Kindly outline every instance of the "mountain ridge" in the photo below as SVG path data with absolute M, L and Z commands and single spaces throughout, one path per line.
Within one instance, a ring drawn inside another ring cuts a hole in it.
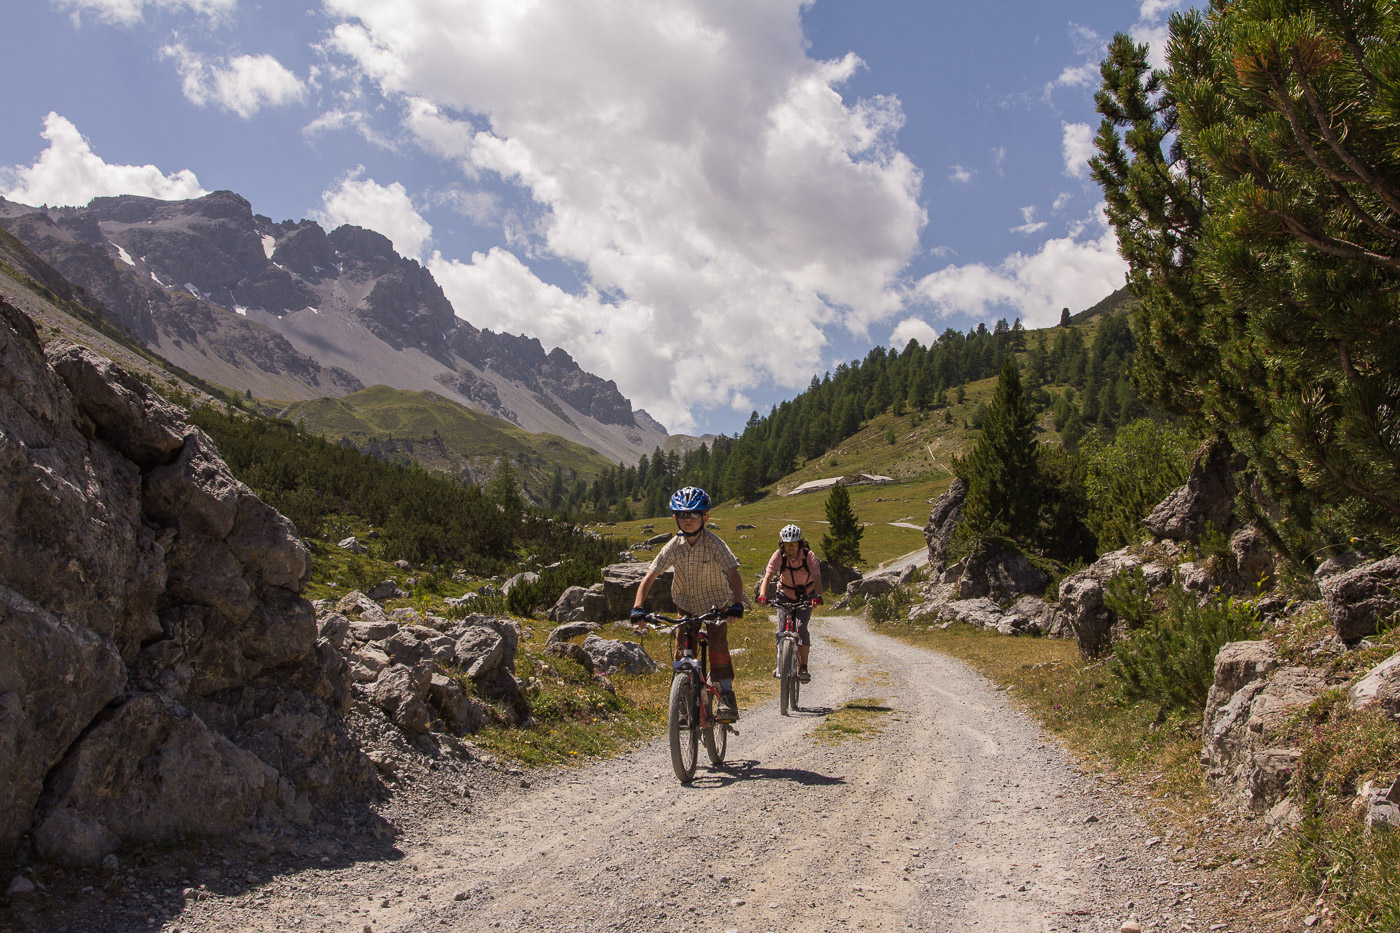
M 551 433 L 591 447 L 612 461 L 633 463 L 670 439 L 664 427 L 624 397 L 613 382 L 584 371 L 562 347 L 546 351 L 537 338 L 481 330 L 459 316 L 427 268 L 398 254 L 383 234 L 346 224 L 328 233 L 312 220 L 274 222 L 233 191 L 218 191 L 197 199 L 170 202 L 130 195 L 96 198 L 85 207 L 35 208 L 0 199 L 0 224 L 57 271 L 94 298 L 112 321 L 179 367 L 236 391 L 289 402 L 346 395 L 376 384 L 409 391 L 434 391 L 461 405 L 504 419 L 532 433 Z

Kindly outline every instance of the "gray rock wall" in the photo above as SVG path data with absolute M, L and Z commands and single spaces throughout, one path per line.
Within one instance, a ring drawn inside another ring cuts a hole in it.
M 299 594 L 310 573 L 310 556 L 289 522 L 233 477 L 208 438 L 138 380 L 87 349 L 57 340 L 45 349 L 29 318 L 0 300 L 0 859 L 28 832 L 44 858 L 83 863 L 97 861 L 121 845 L 240 830 L 257 821 L 306 820 L 314 806 L 331 806 L 367 787 L 370 770 L 337 718 L 345 702 L 346 665 L 336 652 L 319 649 L 314 612 Z

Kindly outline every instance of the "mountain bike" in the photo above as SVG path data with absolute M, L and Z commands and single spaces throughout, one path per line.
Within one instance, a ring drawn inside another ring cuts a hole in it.
M 799 710 L 800 687 L 798 641 L 799 637 L 796 611 L 813 607 L 813 601 L 807 598 L 792 600 L 778 594 L 770 601 L 778 611 L 777 656 L 777 670 L 780 683 L 780 713 L 786 717 L 790 710 Z
M 738 734 L 732 724 L 716 721 L 714 711 L 720 696 L 718 686 L 709 678 L 706 623 L 725 624 L 729 619 L 724 612 L 716 608 L 705 614 L 674 619 L 652 613 L 646 615 L 648 629 L 669 634 L 677 631 L 681 657 L 673 662 L 673 673 L 668 705 L 668 736 L 673 770 L 682 784 L 690 784 L 696 771 L 698 744 L 702 739 L 711 764 L 717 768 L 723 766 L 729 734 Z

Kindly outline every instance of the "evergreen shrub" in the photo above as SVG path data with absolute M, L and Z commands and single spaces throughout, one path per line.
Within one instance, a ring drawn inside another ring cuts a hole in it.
M 1116 645 L 1110 667 L 1128 699 L 1156 702 L 1163 712 L 1180 711 L 1196 716 L 1203 712 L 1214 677 L 1215 656 L 1226 643 L 1252 638 L 1259 631 L 1259 617 L 1254 600 L 1230 597 L 1214 598 L 1201 606 L 1194 595 L 1175 584 L 1167 593 L 1166 610 L 1129 634 L 1128 638 Z

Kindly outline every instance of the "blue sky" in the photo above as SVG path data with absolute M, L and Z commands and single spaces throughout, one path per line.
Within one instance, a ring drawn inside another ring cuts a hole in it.
M 803 390 L 812 377 L 870 350 L 1006 317 L 1036 328 L 1092 304 L 1123 283 L 1124 270 L 1084 161 L 1091 153 L 1098 64 L 1113 33 L 1128 31 L 1160 52 L 1166 18 L 1180 0 L 991 0 L 978 4 L 904 0 L 472 0 L 333 0 L 304 4 L 243 0 L 25 0 L 7 11 L 7 64 L 31 91 L 0 96 L 0 195 L 27 204 L 85 204 L 92 196 L 128 193 L 175 199 L 231 188 L 273 220 L 314 218 L 329 229 L 347 221 L 378 230 L 432 270 L 460 315 L 478 327 L 532 335 L 608 379 L 675 433 L 734 432 L 750 414 Z

